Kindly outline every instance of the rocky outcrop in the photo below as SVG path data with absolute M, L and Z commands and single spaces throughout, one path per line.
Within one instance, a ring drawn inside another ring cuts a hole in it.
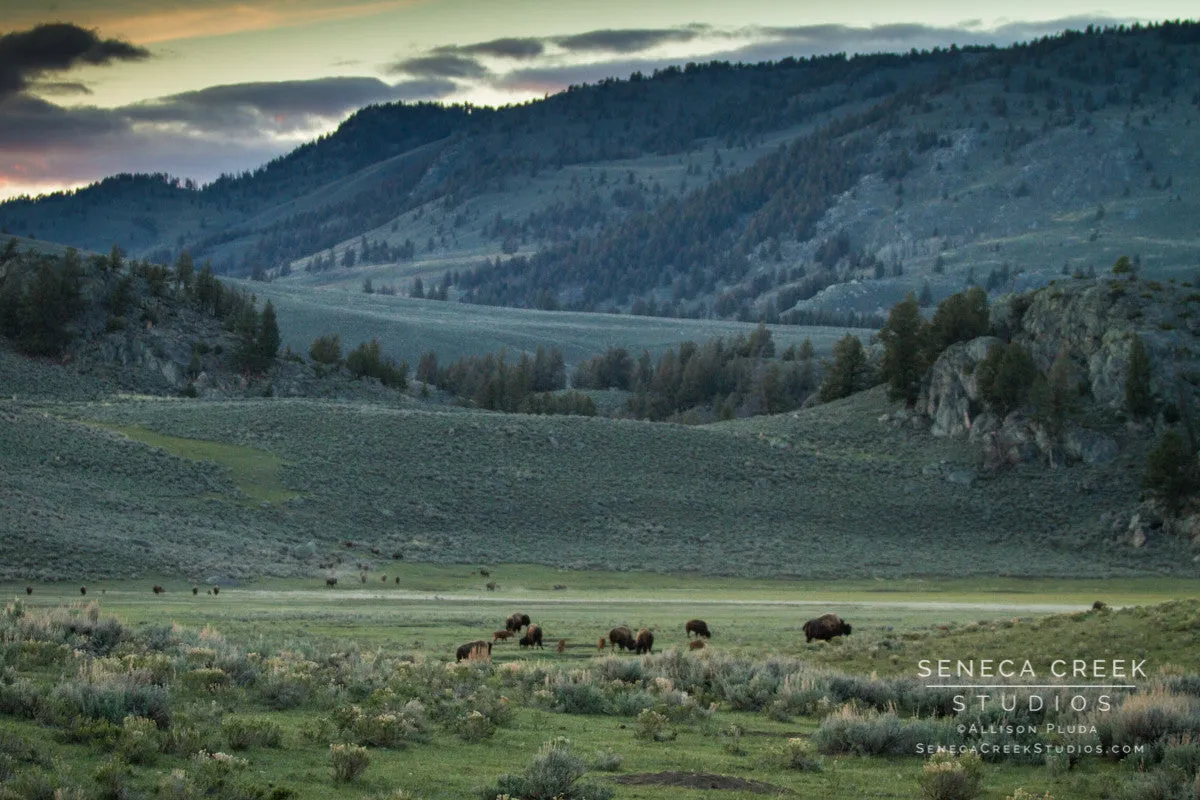
M 955 436 L 968 432 L 972 426 L 972 418 L 982 411 L 982 401 L 974 369 L 986 356 L 991 346 L 1003 343 L 996 337 L 982 337 L 971 341 L 953 345 L 947 349 L 927 373 L 917 408 L 931 420 L 930 431 L 934 436 Z

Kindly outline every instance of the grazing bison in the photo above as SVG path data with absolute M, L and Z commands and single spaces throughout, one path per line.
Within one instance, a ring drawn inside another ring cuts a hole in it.
M 499 588 L 497 583 L 493 582 L 488 582 L 486 585 L 486 589 L 489 591 L 494 591 Z
M 557 652 L 561 654 L 565 651 L 567 643 L 567 639 L 559 639 L 557 645 Z
M 490 571 L 486 569 L 480 569 L 479 574 L 484 577 L 490 577 Z
M 26 586 L 26 591 L 27 595 L 32 595 L 34 589 L 30 586 Z
M 478 659 L 486 657 L 490 657 L 492 644 L 484 640 L 477 640 L 459 646 L 456 651 L 456 662 L 460 662 L 465 659 Z
M 625 626 L 620 626 L 610 630 L 608 637 L 610 645 L 613 649 L 620 646 L 622 650 L 629 650 L 634 649 L 636 645 L 633 633 L 631 629 Z
M 818 618 L 807 621 L 803 627 L 806 638 L 806 643 L 815 639 L 819 640 L 828 641 L 835 637 L 851 634 L 851 626 L 835 614 L 826 614 Z
M 388 581 L 388 577 L 386 575 L 382 575 L 381 578 L 381 582 L 385 583 Z
M 540 649 L 543 648 L 543 633 L 541 627 L 536 624 L 529 624 L 525 634 L 518 642 L 523 648 L 536 646 Z
M 397 586 L 400 582 L 400 578 L 399 576 L 395 576 L 394 578 L 394 582 Z
M 328 577 L 324 580 L 327 587 L 332 587 L 336 586 L 338 582 L 338 578 L 334 577 Z
M 220 590 L 220 586 L 215 586 L 211 589 L 215 597 L 215 595 L 219 595 Z
M 705 621 L 698 619 L 693 619 L 685 622 L 685 629 L 686 635 L 690 638 L 693 633 L 698 637 L 711 638 L 711 633 Z
M 80 586 L 80 591 L 81 595 L 86 595 L 87 591 L 85 586 Z
M 697 650 L 702 649 L 706 646 L 704 640 L 699 638 L 690 641 L 688 647 L 692 650 Z
M 508 617 L 505 624 L 508 631 L 520 631 L 522 627 L 530 626 L 530 619 L 527 614 L 515 613 Z
M 606 643 L 607 640 L 603 637 L 598 639 L 598 650 L 602 650 L 605 649 Z
M 198 587 L 193 585 L 192 590 L 194 596 L 198 595 Z
M 1097 600 L 1092 604 L 1092 609 L 1096 611 L 1103 611 L 1108 610 L 1108 605 L 1103 601 Z
M 645 653 L 652 653 L 652 650 L 654 638 L 652 632 L 646 628 L 641 628 L 635 639 L 635 652 L 639 655 Z
M 493 642 L 504 641 L 515 635 L 511 630 L 503 630 L 493 632 Z
M 158 585 L 154 585 L 152 588 L 153 593 L 157 595 L 165 592 L 165 590 L 162 586 Z

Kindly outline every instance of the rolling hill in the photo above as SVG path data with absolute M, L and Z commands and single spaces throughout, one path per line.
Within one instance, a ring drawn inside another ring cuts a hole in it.
M 0 230 L 107 252 L 114 240 L 132 253 L 168 260 L 185 248 L 222 270 L 280 277 L 286 282 L 362 287 L 366 280 L 406 295 L 416 280 L 449 287 L 453 298 L 494 305 L 799 322 L 877 313 L 913 290 L 932 302 L 970 283 L 1001 291 L 1045 284 L 1052 276 L 1105 269 L 1122 253 L 1135 257 L 1149 276 L 1190 276 L 1199 264 L 1194 230 L 1200 109 L 1193 79 L 1200 69 L 1200 26 L 1187 22 L 1076 31 L 1004 49 L 954 48 L 901 55 L 833 56 L 750 65 L 714 62 L 578 87 L 536 102 L 498 109 L 400 105 L 365 108 L 331 134 L 255 171 L 198 189 L 163 176 L 118 176 L 78 192 L 0 204 Z

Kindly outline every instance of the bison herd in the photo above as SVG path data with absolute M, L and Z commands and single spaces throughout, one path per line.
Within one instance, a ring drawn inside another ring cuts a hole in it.
M 504 630 L 497 630 L 493 632 L 491 641 L 479 640 L 459 646 L 456 651 L 456 661 L 490 658 L 493 644 L 503 642 L 518 635 L 524 629 L 525 633 L 517 640 L 522 648 L 529 647 L 543 648 L 543 631 L 540 625 L 531 622 L 529 614 L 515 613 L 506 618 Z M 635 633 L 629 626 L 616 626 L 597 640 L 597 648 L 602 650 L 607 646 L 614 650 L 631 651 L 639 655 L 653 652 L 654 634 L 649 628 L 642 628 Z M 815 640 L 828 641 L 838 636 L 851 635 L 851 626 L 835 614 L 827 614 L 807 621 L 803 627 L 806 643 Z M 689 649 L 696 650 L 703 649 L 707 640 L 711 639 L 712 634 L 706 622 L 700 619 L 690 619 L 684 625 L 685 634 L 689 640 Z M 563 653 L 567 645 L 567 639 L 558 639 L 557 652 Z

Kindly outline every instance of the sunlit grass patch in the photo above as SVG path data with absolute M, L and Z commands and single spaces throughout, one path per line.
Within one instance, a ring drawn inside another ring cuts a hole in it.
M 297 492 L 290 490 L 282 483 L 280 472 L 284 464 L 282 459 L 270 452 L 245 446 L 165 435 L 136 425 L 117 425 L 101 423 L 90 423 L 119 433 L 138 442 L 163 449 L 178 457 L 191 460 L 214 462 L 229 469 L 232 478 L 240 490 L 255 502 L 281 503 L 299 496 Z

